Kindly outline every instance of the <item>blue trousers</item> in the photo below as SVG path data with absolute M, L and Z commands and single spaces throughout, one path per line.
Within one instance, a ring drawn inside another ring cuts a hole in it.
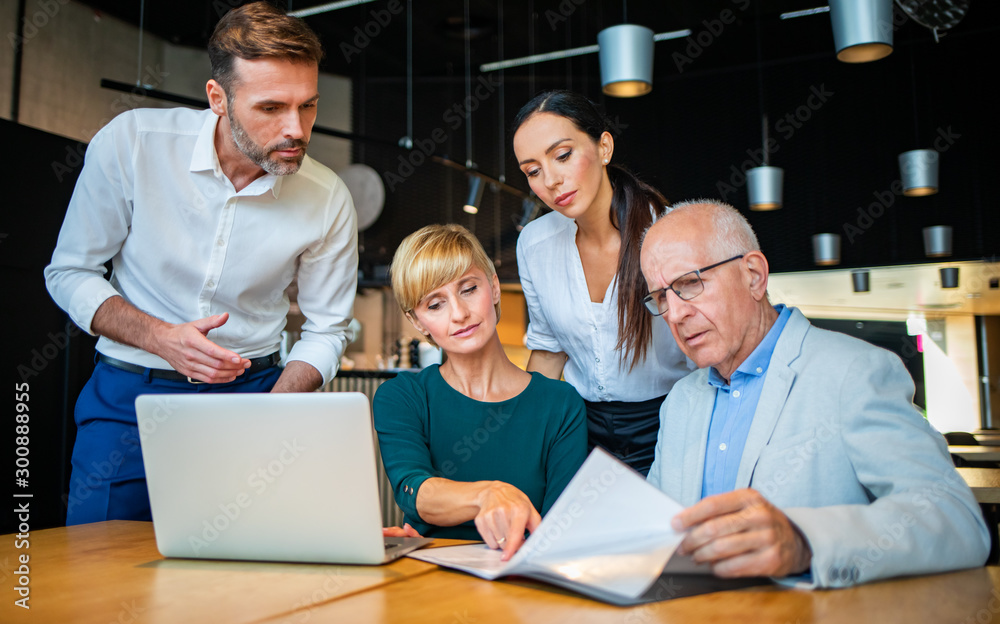
M 72 468 L 67 505 L 67 526 L 114 519 L 133 520 L 152 520 L 134 405 L 136 397 L 141 394 L 168 394 L 210 392 L 267 392 L 275 385 L 282 369 L 276 366 L 253 373 L 245 373 L 232 382 L 221 384 L 191 384 L 187 382 L 153 378 L 148 368 L 144 374 L 129 372 L 98 362 L 94 372 L 82 391 L 76 405 L 75 418 L 78 429 L 71 462 Z

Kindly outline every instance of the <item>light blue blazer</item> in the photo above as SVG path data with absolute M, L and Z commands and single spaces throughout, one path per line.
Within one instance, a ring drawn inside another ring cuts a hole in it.
M 911 403 L 915 386 L 898 356 L 852 337 L 816 328 L 795 308 L 776 345 L 739 467 L 735 488 L 755 488 L 799 526 L 812 548 L 812 581 L 820 587 L 836 587 L 896 576 L 939 572 L 983 565 L 990 548 L 989 534 L 973 494 L 952 466 L 944 438 L 932 428 Z M 658 441 L 648 481 L 685 506 L 700 500 L 705 453 L 716 391 L 708 382 L 708 369 L 699 369 L 676 384 L 661 408 Z

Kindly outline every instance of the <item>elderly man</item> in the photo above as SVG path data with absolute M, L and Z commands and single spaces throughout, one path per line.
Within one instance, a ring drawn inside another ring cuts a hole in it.
M 150 511 L 134 407 L 136 395 L 207 392 L 310 392 L 334 376 L 349 338 L 357 278 L 357 232 L 354 205 L 341 179 L 306 154 L 317 110 L 320 41 L 306 24 L 261 1 L 234 8 L 221 19 L 208 44 L 213 76 L 205 86 L 211 110 L 139 109 L 118 116 L 93 137 L 45 278 L 49 292 L 77 325 L 99 338 L 97 368 L 78 399 L 75 415 L 78 431 L 73 454 L 66 523 L 76 524 L 114 519 L 149 520 Z M 290 303 L 284 292 L 295 277 L 300 308 L 306 318 L 301 339 L 290 351 L 283 368 L 278 367 L 278 348 Z M 103 277 L 108 259 L 114 267 L 110 281 Z
M 905 574 L 931 573 L 982 565 L 989 551 L 989 535 L 976 501 L 951 464 L 944 440 L 912 406 L 913 383 L 899 359 L 889 352 L 844 335 L 815 328 L 797 309 L 771 305 L 767 298 L 768 264 L 748 223 L 735 209 L 717 201 L 681 203 L 651 226 L 641 249 L 641 266 L 649 288 L 646 305 L 651 313 L 664 316 L 680 348 L 701 368 L 677 383 L 663 404 L 655 459 L 647 480 L 688 508 L 671 520 L 675 529 L 689 531 L 679 550 L 711 565 L 717 576 L 786 576 L 809 572 L 816 586 L 837 587 Z

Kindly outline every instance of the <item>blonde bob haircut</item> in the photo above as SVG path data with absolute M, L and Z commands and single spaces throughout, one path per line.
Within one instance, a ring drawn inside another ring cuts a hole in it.
M 490 281 L 490 287 L 496 272 L 494 266 L 477 238 L 463 226 L 455 224 L 426 226 L 407 236 L 397 248 L 390 266 L 391 284 L 395 298 L 403 312 L 410 314 L 428 293 L 459 278 L 473 267 L 481 269 Z M 498 321 L 500 316 L 500 303 L 496 302 L 495 307 Z

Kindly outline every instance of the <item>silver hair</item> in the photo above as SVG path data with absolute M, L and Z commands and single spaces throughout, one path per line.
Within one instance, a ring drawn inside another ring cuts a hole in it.
M 711 220 L 712 240 L 712 248 L 721 258 L 734 256 L 746 253 L 750 251 L 760 251 L 760 246 L 757 238 L 750 224 L 740 212 L 727 203 L 717 200 L 700 198 L 676 203 L 654 216 L 653 223 L 657 222 L 673 212 L 687 212 L 706 205 L 713 209 L 706 213 Z M 642 237 L 643 242 L 648 231 L 648 227 Z

